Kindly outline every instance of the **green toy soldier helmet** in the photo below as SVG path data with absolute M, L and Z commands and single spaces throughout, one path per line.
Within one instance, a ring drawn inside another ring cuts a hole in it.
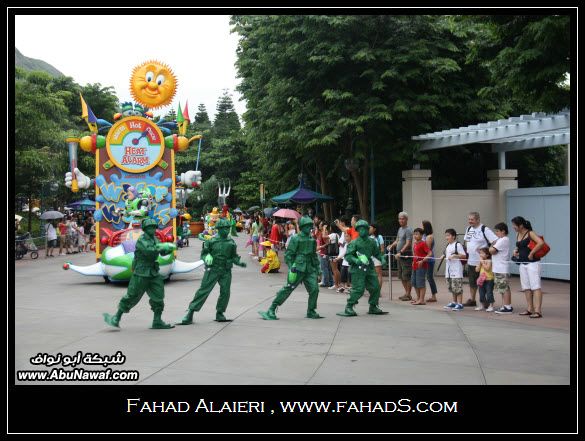
M 369 229 L 370 226 L 369 226 L 368 222 L 362 219 L 357 222 L 355 226 L 355 230 L 359 230 L 360 228 L 364 228 Z
M 303 216 L 300 221 L 299 226 L 302 229 L 304 226 L 309 225 L 313 226 L 313 222 L 309 217 L 305 216 Z
M 158 222 L 155 220 L 151 218 L 147 218 L 142 221 L 142 229 L 144 230 L 149 227 L 155 227 L 155 229 L 158 225 Z
M 216 229 L 225 228 L 231 228 L 231 224 L 230 223 L 227 219 L 223 218 L 221 218 L 217 223 L 215 227 Z

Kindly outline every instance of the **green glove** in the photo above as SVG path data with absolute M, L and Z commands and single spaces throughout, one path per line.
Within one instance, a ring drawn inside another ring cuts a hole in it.
M 172 243 L 157 243 L 156 247 L 158 251 L 167 254 L 175 250 L 176 250 L 176 245 Z
M 296 271 L 296 267 L 293 263 L 293 265 L 289 271 L 287 278 L 287 282 L 292 285 L 296 282 L 298 275 Z
M 207 254 L 204 259 L 205 265 L 207 266 L 211 266 L 213 262 L 213 258 L 211 254 Z
M 247 264 L 244 262 L 236 262 L 235 264 L 243 268 L 247 267 Z

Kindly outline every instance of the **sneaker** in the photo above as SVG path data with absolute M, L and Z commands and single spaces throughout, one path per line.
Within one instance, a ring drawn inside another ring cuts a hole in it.
M 453 302 L 451 302 L 446 305 L 442 307 L 445 309 L 450 309 L 454 308 L 457 304 Z
M 491 306 L 489 306 L 486 310 L 486 312 L 493 312 L 494 310 L 495 309 Z
M 319 284 L 319 287 L 327 287 L 327 285 L 323 284 Z
M 483 306 L 479 306 L 473 309 L 476 311 L 483 311 L 484 309 L 484 307 Z
M 475 306 L 477 305 L 475 300 L 468 299 L 463 305 L 466 306 Z
M 494 312 L 497 314 L 513 314 L 513 307 L 507 308 L 503 306 Z
M 335 285 L 331 285 L 333 286 L 330 286 L 327 288 L 331 290 L 336 289 Z
M 462 304 L 457 304 L 450 310 L 455 311 L 460 311 L 464 309 L 464 305 Z

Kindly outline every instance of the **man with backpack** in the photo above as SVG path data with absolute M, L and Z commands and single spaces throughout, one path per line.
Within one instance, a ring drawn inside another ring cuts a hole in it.
M 468 223 L 469 225 L 465 231 L 464 241 L 466 252 L 468 256 L 467 260 L 467 264 L 470 292 L 470 297 L 463 306 L 476 306 L 476 296 L 478 287 L 477 280 L 480 272 L 476 271 L 476 266 L 480 264 L 479 248 L 490 247 L 498 238 L 493 231 L 480 222 L 480 216 L 478 212 L 470 212 L 468 216 Z

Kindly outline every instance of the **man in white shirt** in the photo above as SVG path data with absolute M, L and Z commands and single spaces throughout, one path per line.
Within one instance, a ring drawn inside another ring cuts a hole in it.
M 492 243 L 498 239 L 494 232 L 480 222 L 480 216 L 478 212 L 470 212 L 468 216 L 468 226 L 465 232 L 464 240 L 468 256 L 468 263 L 467 261 L 470 292 L 470 298 L 463 306 L 476 306 L 476 296 L 478 287 L 477 280 L 479 273 L 476 268 L 480 261 L 479 252 L 480 248 L 490 247 Z
M 53 224 L 53 221 L 48 221 L 45 227 L 47 240 L 46 254 L 45 257 L 53 257 L 53 251 L 56 246 L 57 242 L 57 235 L 56 230 Z

